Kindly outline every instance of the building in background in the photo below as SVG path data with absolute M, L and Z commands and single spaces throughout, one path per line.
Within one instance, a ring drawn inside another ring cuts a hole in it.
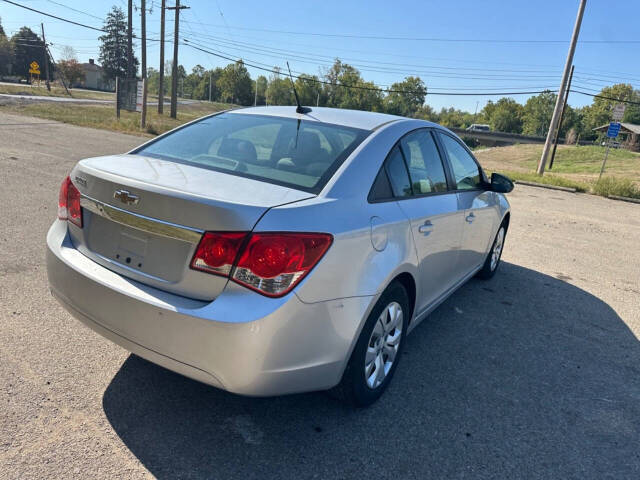
M 623 148 L 633 151 L 640 151 L 640 125 L 633 124 L 631 123 L 621 122 L 621 126 L 617 140 L 619 140 Z M 610 124 L 606 124 L 594 129 L 595 131 L 605 135 Z
M 106 91 L 115 91 L 115 82 L 112 80 L 105 77 L 103 68 L 99 65 L 95 63 L 94 59 L 89 59 L 89 63 L 82 63 L 81 66 L 86 77 L 72 86 L 75 87 Z

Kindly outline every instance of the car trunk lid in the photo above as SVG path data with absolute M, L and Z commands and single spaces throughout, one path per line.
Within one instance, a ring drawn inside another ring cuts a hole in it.
M 78 163 L 71 174 L 72 181 L 82 194 L 83 228 L 69 227 L 75 247 L 96 262 L 129 278 L 173 293 L 204 300 L 213 300 L 224 288 L 228 279 L 189 269 L 190 260 L 204 231 L 251 231 L 259 219 L 269 208 L 313 197 L 309 193 L 252 179 L 156 158 L 128 154 L 88 159 Z

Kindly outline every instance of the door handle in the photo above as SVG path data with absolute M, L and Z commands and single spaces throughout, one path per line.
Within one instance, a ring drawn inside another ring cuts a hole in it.
M 426 235 L 430 234 L 433 228 L 433 223 L 429 220 L 428 219 L 425 223 L 418 228 L 418 231 Z
M 466 217 L 466 220 L 468 223 L 472 223 L 474 221 L 475 217 L 474 213 L 472 212 Z

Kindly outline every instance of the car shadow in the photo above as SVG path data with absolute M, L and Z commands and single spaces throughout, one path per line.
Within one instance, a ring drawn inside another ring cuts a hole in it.
M 321 392 L 263 399 L 241 397 L 195 382 L 131 355 L 113 379 L 103 397 L 103 408 L 116 433 L 148 470 L 158 478 L 456 478 L 639 478 L 640 464 L 640 343 L 613 309 L 598 298 L 566 282 L 504 261 L 492 281 L 472 280 L 437 309 L 407 339 L 404 356 L 391 386 L 379 402 L 366 409 L 351 409 Z

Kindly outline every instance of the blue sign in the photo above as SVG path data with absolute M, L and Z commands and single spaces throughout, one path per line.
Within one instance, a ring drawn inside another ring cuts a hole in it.
M 611 122 L 608 128 L 607 133 L 607 137 L 611 138 L 615 138 L 618 136 L 621 126 L 621 124 L 616 122 Z

